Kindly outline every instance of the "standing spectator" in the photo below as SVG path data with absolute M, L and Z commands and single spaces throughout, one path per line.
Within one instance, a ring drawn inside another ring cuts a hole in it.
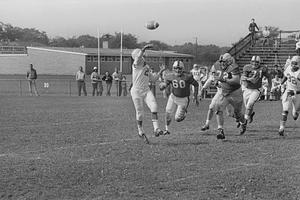
M 102 88 L 102 83 L 99 75 L 97 71 L 98 71 L 96 66 L 95 68 L 94 66 L 93 71 L 91 75 L 92 93 L 92 96 L 95 96 L 95 92 L 97 96 L 102 95 L 103 87 L 101 91 L 101 88 L 98 86 L 100 86 L 99 82 L 101 82 L 101 86 Z
M 263 39 L 262 46 L 264 47 L 266 43 L 268 47 L 270 42 L 269 40 L 271 39 L 269 39 L 270 35 L 270 31 L 269 31 L 267 26 L 266 25 L 263 31 L 262 30 Z
M 105 72 L 105 74 L 102 78 L 102 80 L 106 82 L 106 96 L 111 96 L 111 92 L 110 92 L 112 85 L 112 81 L 113 79 L 109 72 Z
M 118 68 L 115 68 L 115 71 L 112 75 L 113 79 L 115 82 L 117 92 L 117 96 L 121 96 L 122 91 L 121 86 L 121 74 L 118 70 Z
M 248 29 L 251 35 L 251 46 L 253 47 L 255 44 L 256 36 L 256 32 L 259 31 L 259 29 L 256 23 L 255 24 L 255 19 L 253 18 L 252 17 L 251 22 L 249 25 Z M 257 28 L 257 31 L 256 30 Z
M 299 38 L 296 44 L 296 50 L 295 48 L 296 52 L 296 53 L 299 57 L 300 55 L 300 40 Z
M 121 88 L 123 96 L 127 96 L 127 85 L 126 76 L 124 75 L 122 75 L 121 86 L 122 90 Z
M 32 92 L 33 89 L 35 94 L 37 96 L 39 96 L 36 86 L 37 73 L 35 69 L 33 68 L 33 64 L 30 64 L 29 67 L 29 71 L 28 69 L 26 77 L 27 79 L 29 84 L 29 88 L 30 96 L 34 95 L 33 94 L 33 90 Z
M 156 96 L 156 80 L 150 80 L 149 83 L 149 87 L 152 92 L 155 98 Z M 158 73 L 154 72 L 154 68 L 152 67 L 150 67 L 150 69 L 149 74 L 150 72 L 153 76 L 157 76 L 157 74 Z
M 171 93 L 171 85 L 166 85 L 168 86 L 164 89 L 163 90 L 163 98 L 164 98 L 168 99 Z M 169 68 L 171 67 L 165 66 L 166 70 L 164 71 L 163 72 L 161 76 L 160 81 L 163 82 L 166 76 L 170 73 L 172 73 L 172 69 Z
M 263 76 L 262 83 L 262 91 L 263 95 L 261 96 L 263 96 L 265 101 L 266 101 L 270 98 L 268 98 L 269 86 L 270 88 L 268 78 L 264 77 Z
M 272 84 L 270 92 L 270 98 L 271 102 L 273 100 L 279 100 L 280 96 L 281 86 L 281 80 L 277 74 L 276 74 L 274 78 L 272 80 Z
M 85 82 L 85 74 L 83 70 L 83 67 L 81 66 L 80 65 L 79 70 L 76 74 L 76 78 L 78 89 L 78 96 L 81 96 L 81 88 L 83 91 L 85 96 L 87 96 L 87 94 Z

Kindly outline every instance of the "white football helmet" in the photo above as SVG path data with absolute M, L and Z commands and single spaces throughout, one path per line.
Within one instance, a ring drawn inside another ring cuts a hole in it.
M 193 67 L 193 69 L 199 69 L 200 66 L 198 64 L 194 64 Z
M 177 73 L 178 74 L 182 74 L 184 69 L 184 63 L 181 61 L 178 60 L 174 62 L 173 65 L 173 71 Z
M 297 71 L 299 68 L 300 60 L 300 56 L 293 56 L 291 60 L 291 63 L 292 71 Z
M 253 56 L 251 60 L 251 64 L 255 67 L 253 68 L 259 68 L 260 64 L 261 64 L 261 60 L 259 56 Z
M 227 67 L 233 64 L 234 60 L 234 58 L 228 53 L 224 53 L 226 54 L 221 55 L 219 59 L 219 61 L 221 64 L 221 66 L 223 70 L 227 69 Z

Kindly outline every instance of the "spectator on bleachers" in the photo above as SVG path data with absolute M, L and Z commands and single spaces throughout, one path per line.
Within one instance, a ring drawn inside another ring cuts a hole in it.
M 28 81 L 29 87 L 30 96 L 33 96 L 33 90 L 35 94 L 37 96 L 39 96 L 36 86 L 37 73 L 35 69 L 33 68 L 33 64 L 30 64 L 29 67 L 29 71 L 28 69 L 26 77 Z
M 296 49 L 295 50 L 297 55 L 300 56 L 300 40 L 299 38 L 296 44 Z
M 265 26 L 264 30 L 262 32 L 263 40 L 262 45 L 263 47 L 267 44 L 268 47 L 270 44 L 270 31 L 269 31 L 267 26 Z
M 255 19 L 253 18 L 252 17 L 251 22 L 249 25 L 248 29 L 251 35 L 251 46 L 253 47 L 255 45 L 256 39 L 256 32 L 259 31 L 259 29 L 256 23 L 255 24 Z M 256 30 L 257 28 L 257 31 Z
M 105 74 L 102 78 L 103 82 L 104 80 L 106 84 L 106 96 L 111 96 L 111 92 L 110 92 L 112 85 L 113 78 L 112 77 L 109 72 L 105 72 Z
M 85 96 L 87 96 L 87 94 L 85 82 L 85 74 L 83 70 L 83 67 L 81 66 L 80 65 L 79 70 L 76 74 L 76 78 L 78 89 L 78 96 L 81 96 L 81 90 L 83 90 Z

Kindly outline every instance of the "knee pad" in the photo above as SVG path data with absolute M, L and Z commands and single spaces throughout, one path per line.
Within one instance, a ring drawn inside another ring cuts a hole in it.
M 282 119 L 283 121 L 287 121 L 288 111 L 283 111 L 282 114 Z
M 143 111 L 137 111 L 136 114 L 136 120 L 138 121 L 142 121 L 143 119 Z
M 180 122 L 184 120 L 186 116 L 186 110 L 185 109 L 181 109 L 177 111 L 175 115 L 175 120 L 176 122 Z
M 157 112 L 152 112 L 152 119 L 153 119 L 157 120 L 158 118 Z
M 167 111 L 166 116 L 166 121 L 169 122 L 172 120 L 171 113 L 168 113 Z

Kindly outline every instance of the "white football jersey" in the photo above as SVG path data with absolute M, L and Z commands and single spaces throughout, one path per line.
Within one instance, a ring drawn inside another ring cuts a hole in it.
M 132 88 L 146 91 L 150 89 L 149 86 L 149 84 L 150 80 L 155 82 L 156 81 L 153 75 L 150 71 L 150 67 L 147 65 L 144 66 L 144 62 L 137 61 L 135 60 L 132 66 Z
M 300 91 L 300 70 L 298 70 L 294 72 L 292 71 L 291 66 L 292 65 L 289 65 L 284 72 L 284 76 L 286 76 L 287 77 L 286 88 L 288 90 Z
M 201 69 L 192 69 L 191 72 L 193 76 L 193 78 L 197 81 L 201 81 L 202 77 L 203 79 L 204 74 L 202 73 Z

